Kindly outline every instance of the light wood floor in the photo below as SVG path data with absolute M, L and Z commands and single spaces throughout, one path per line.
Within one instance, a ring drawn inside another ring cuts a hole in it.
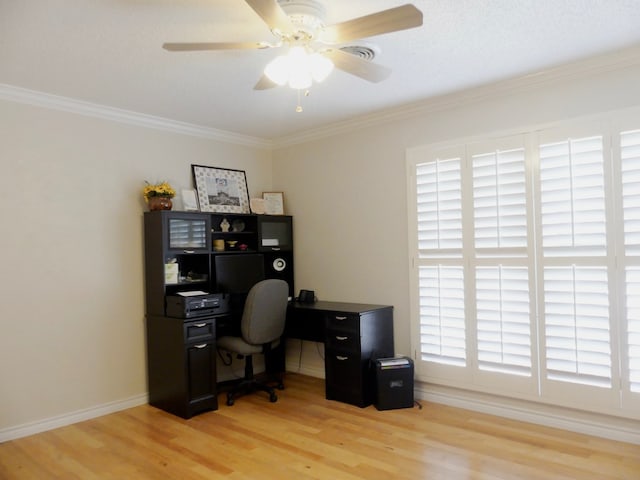
M 180 479 L 362 479 L 379 480 L 400 479 L 456 480 L 461 479 L 594 479 L 640 480 L 640 447 L 498 418 L 435 404 L 423 403 L 423 408 L 378 411 L 372 406 L 364 409 L 324 399 L 324 380 L 292 374 L 286 377 L 287 389 L 280 392 L 278 403 L 269 403 L 264 393 L 240 398 L 233 407 L 226 407 L 221 395 L 221 409 L 184 420 L 146 405 L 24 438 L 0 444 L 0 478 L 4 480 L 33 479 Z

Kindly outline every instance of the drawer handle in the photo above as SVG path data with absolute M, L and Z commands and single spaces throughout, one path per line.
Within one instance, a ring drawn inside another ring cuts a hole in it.
M 336 359 L 342 361 L 348 360 L 349 358 L 348 356 L 344 356 L 336 355 Z
M 343 341 L 348 339 L 348 337 L 346 336 L 337 336 L 336 334 L 335 338 L 340 341 Z
M 183 253 L 188 254 L 192 254 L 196 252 L 193 250 L 183 250 Z
M 208 324 L 204 323 L 200 323 L 198 324 L 194 324 L 195 327 L 201 328 L 206 326 Z
M 195 345 L 194 344 L 194 348 L 201 349 L 205 348 L 207 346 L 206 342 L 205 344 Z
M 342 321 L 347 319 L 347 317 L 345 316 L 336 316 L 335 319 L 338 320 Z

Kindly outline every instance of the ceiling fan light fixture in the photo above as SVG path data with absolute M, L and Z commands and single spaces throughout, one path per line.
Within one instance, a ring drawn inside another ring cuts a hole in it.
M 264 72 L 267 77 L 272 81 L 278 85 L 282 86 L 286 84 L 288 80 L 289 64 L 290 64 L 288 56 L 284 55 L 280 55 L 266 65 Z
M 309 56 L 309 60 L 311 67 L 311 72 L 314 80 L 319 83 L 325 80 L 332 71 L 334 67 L 334 65 L 332 61 L 319 53 L 315 52 Z
M 308 88 L 312 85 L 313 81 L 320 82 L 327 78 L 334 66 L 331 60 L 316 52 L 309 54 L 306 48 L 298 45 L 290 48 L 288 53 L 277 57 L 268 64 L 265 68 L 264 73 L 270 80 L 279 85 L 283 85 L 288 84 L 291 88 L 299 90 Z

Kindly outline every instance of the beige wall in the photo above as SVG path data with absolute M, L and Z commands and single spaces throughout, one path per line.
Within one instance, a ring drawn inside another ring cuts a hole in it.
M 257 194 L 272 187 L 271 154 L 268 150 L 173 133 L 17 103 L 0 101 L 1 178 L 0 183 L 1 254 L 0 300 L 0 430 L 145 395 L 147 390 L 145 363 L 142 233 L 142 212 L 146 209 L 140 193 L 145 181 L 167 180 L 177 188 L 191 187 L 191 163 L 246 170 L 250 192 Z

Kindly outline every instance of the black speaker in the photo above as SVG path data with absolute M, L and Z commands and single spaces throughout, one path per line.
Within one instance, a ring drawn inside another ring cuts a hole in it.
M 285 280 L 289 286 L 289 294 L 293 299 L 294 293 L 293 256 L 292 252 L 264 252 L 264 266 L 265 278 L 269 279 L 273 278 Z

